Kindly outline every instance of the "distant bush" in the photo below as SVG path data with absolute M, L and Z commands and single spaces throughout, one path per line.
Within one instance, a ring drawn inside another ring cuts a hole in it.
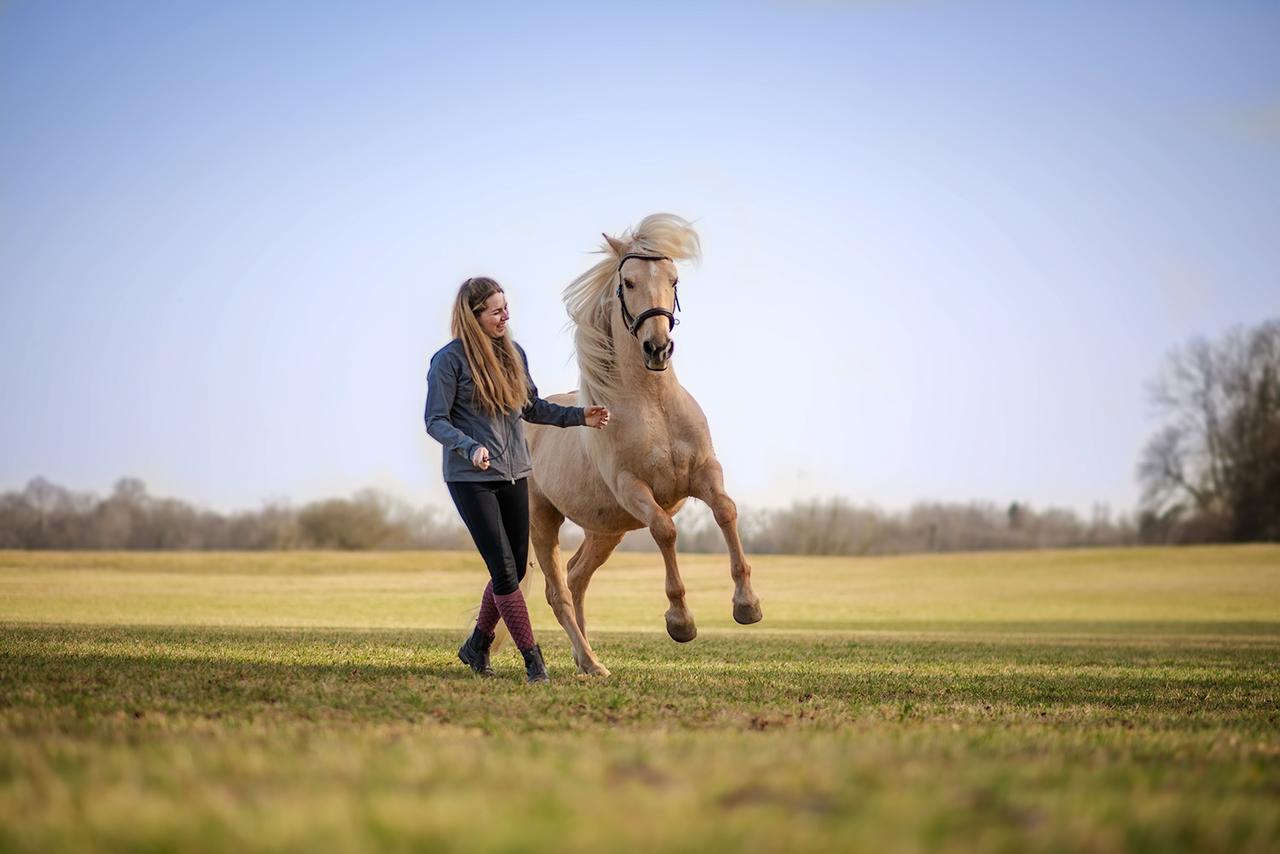
M 22 491 L 0 494 L 0 548 L 33 549 L 190 550 L 262 550 L 316 548 L 355 549 L 451 549 L 472 547 L 470 537 L 453 516 L 430 507 L 416 508 L 392 496 L 373 490 L 362 490 L 349 499 L 322 500 L 295 508 L 285 503 L 266 504 L 261 510 L 224 514 L 196 508 L 178 499 L 152 497 L 139 479 L 125 478 L 117 482 L 111 496 L 105 499 L 67 489 L 35 477 Z

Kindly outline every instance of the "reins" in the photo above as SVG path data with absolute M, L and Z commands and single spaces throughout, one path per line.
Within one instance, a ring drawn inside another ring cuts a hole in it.
M 669 256 L 657 254 L 633 253 L 627 253 L 620 258 L 617 269 L 618 278 L 617 295 L 621 309 L 623 319 L 633 337 L 638 337 L 638 329 L 643 322 L 650 317 L 659 315 L 664 316 L 669 320 L 669 330 L 678 325 L 679 321 L 672 312 L 660 307 L 654 307 L 643 312 L 637 318 L 632 316 L 625 302 L 623 291 L 624 282 L 621 271 L 626 261 L 631 259 L 650 260 L 672 260 Z M 675 310 L 680 311 L 677 286 L 673 285 L 673 291 L 675 295 Z

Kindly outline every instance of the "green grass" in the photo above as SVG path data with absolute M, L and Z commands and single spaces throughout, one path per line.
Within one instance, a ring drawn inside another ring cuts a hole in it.
M 462 554 L 0 554 L 0 850 L 614 850 L 1174 850 L 1275 851 L 1280 843 L 1280 547 L 993 554 L 862 559 L 756 557 L 754 564 L 766 621 L 751 628 L 732 624 L 726 559 L 691 555 L 681 562 L 701 636 L 677 646 L 662 633 L 662 572 L 656 556 L 618 555 L 598 574 L 587 605 L 594 647 L 614 675 L 602 681 L 575 678 L 567 644 L 538 594 L 531 607 L 554 682 L 529 688 L 513 650 L 496 655 L 497 680 L 473 679 L 454 658 L 485 575 L 476 557 Z

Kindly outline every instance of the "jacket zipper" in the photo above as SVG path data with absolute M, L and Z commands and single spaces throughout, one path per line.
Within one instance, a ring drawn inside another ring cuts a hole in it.
M 509 425 L 506 423 L 506 419 L 502 417 L 504 437 L 504 446 L 499 456 L 503 459 L 504 464 L 510 465 L 509 453 L 511 441 L 509 429 Z M 508 478 L 513 486 L 515 482 L 514 476 L 509 474 Z
M 509 468 L 509 475 L 511 484 L 514 485 L 515 481 L 514 475 L 511 474 L 509 454 L 511 442 L 509 427 L 507 423 L 508 431 L 504 443 L 505 447 L 504 452 L 504 456 L 508 457 L 507 461 Z

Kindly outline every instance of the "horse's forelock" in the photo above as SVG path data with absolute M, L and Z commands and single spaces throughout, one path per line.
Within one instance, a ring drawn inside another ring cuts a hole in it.
M 674 261 L 698 261 L 701 252 L 699 235 L 688 221 L 674 214 L 656 213 L 645 218 L 624 238 L 630 245 L 630 251 L 640 251 L 668 256 Z

